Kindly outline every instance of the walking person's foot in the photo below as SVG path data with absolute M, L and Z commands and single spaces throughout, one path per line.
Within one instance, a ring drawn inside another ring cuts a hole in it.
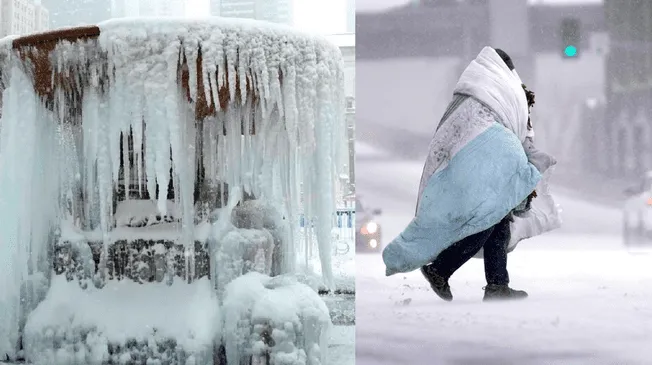
M 433 291 L 442 299 L 446 301 L 452 301 L 453 299 L 452 293 L 447 279 L 443 277 L 438 274 L 428 265 L 421 267 L 421 271 L 423 275 L 429 283 Z
M 516 290 L 511 288 L 507 285 L 502 285 L 488 284 L 484 289 L 485 291 L 483 301 L 489 301 L 512 300 L 526 299 L 528 296 L 527 292 L 520 290 Z

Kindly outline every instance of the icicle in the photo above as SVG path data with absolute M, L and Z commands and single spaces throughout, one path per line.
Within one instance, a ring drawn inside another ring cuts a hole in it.
M 217 47 L 215 52 L 216 74 L 211 75 L 211 82 L 213 86 L 217 85 L 217 88 L 213 87 L 213 97 L 215 101 L 216 105 L 216 110 L 220 112 L 221 106 L 219 102 L 219 97 L 218 93 L 226 84 L 226 75 L 227 71 L 226 62 L 226 53 L 224 49 L 225 48 L 224 44 L 225 40 L 221 36 L 221 47 Z
M 122 133 L 123 157 L 123 178 L 125 189 L 125 200 L 130 200 L 130 189 L 131 179 L 130 181 L 131 173 L 130 169 L 129 140 L 129 133 Z
M 296 70 L 293 64 L 290 63 L 284 68 L 283 73 L 282 98 L 284 105 L 285 124 L 288 135 L 291 148 L 295 148 L 298 144 L 297 136 L 298 132 L 297 124 L 298 124 L 297 116 L 298 112 L 297 108 L 296 91 Z M 287 51 L 286 57 L 290 57 L 295 53 Z
M 174 79 L 170 78 L 167 88 L 166 113 L 167 117 L 166 121 L 167 125 L 160 125 L 161 128 L 168 130 L 166 144 L 172 153 L 173 169 L 180 194 L 174 198 L 179 202 L 182 209 L 182 240 L 186 253 L 186 272 L 190 281 L 194 276 L 194 196 L 195 174 L 193 164 L 195 154 L 194 145 L 194 134 L 191 140 L 188 135 L 187 125 L 190 121 L 190 116 Z M 168 71 L 171 76 L 176 66 L 170 56 L 168 62 Z
M 236 65 L 238 54 L 239 43 L 239 39 L 238 34 L 231 33 L 226 36 L 225 47 L 226 49 L 225 53 L 226 59 L 226 71 L 229 89 L 229 95 L 230 103 L 234 103 L 236 94 L 237 65 Z
M 250 98 L 244 105 L 243 112 L 242 121 L 244 129 L 244 135 L 242 139 L 243 142 L 241 148 L 241 155 L 243 159 L 242 164 L 244 172 L 243 183 L 245 191 L 249 193 L 253 193 L 253 163 L 252 163 L 255 154 L 252 148 L 250 131 L 253 122 L 252 103 Z
M 125 90 L 123 77 L 112 77 L 111 67 L 115 64 L 115 57 L 108 57 L 109 71 L 109 78 L 108 82 L 112 85 L 108 89 L 108 100 L 106 100 L 109 117 L 109 135 L 113 181 L 117 183 L 119 179 L 120 163 L 121 152 L 120 147 L 121 134 L 127 130 L 130 122 L 125 107 L 127 103 L 124 99 L 124 94 Z
M 197 61 L 199 49 L 199 44 L 197 40 L 188 38 L 184 40 L 183 47 L 183 54 L 185 55 L 189 74 L 189 79 L 188 83 L 191 99 L 196 102 L 198 97 L 197 92 Z
M 159 121 L 155 123 L 155 154 L 154 160 L 155 168 L 154 166 L 156 181 L 158 185 L 158 209 L 162 216 L 167 214 L 167 196 L 170 179 L 170 134 L 167 126 L 171 123 L 170 119 L 174 118 L 174 116 L 164 115 L 161 113 L 149 113 L 157 116 Z
M 112 167 L 112 157 L 110 149 L 111 140 L 108 122 L 106 106 L 100 102 L 99 97 L 96 90 L 91 89 L 87 97 L 91 104 L 98 105 L 98 120 L 92 123 L 96 123 L 98 136 L 97 157 L 97 181 L 99 193 L 99 199 L 100 227 L 103 234 L 104 250 L 107 251 L 110 243 L 109 232 L 112 219 L 112 194 L 113 190 Z
M 144 184 L 143 177 L 144 179 L 143 139 L 144 129 L 143 116 L 141 111 L 143 107 L 135 107 L 132 116 L 131 127 L 133 142 L 133 149 L 138 187 L 139 196 L 142 197 L 143 193 L 142 188 Z M 136 102 L 136 106 L 140 106 L 140 103 Z
M 241 106 L 243 106 L 245 111 L 251 110 L 246 107 L 249 100 L 248 98 L 247 91 L 248 65 L 250 61 L 250 47 L 240 47 L 238 57 L 238 61 L 237 72 L 239 80 L 239 92 L 241 96 Z M 246 39 L 243 43 L 247 44 Z
M 202 60 L 202 72 L 201 76 L 204 89 L 204 96 L 208 106 L 210 107 L 211 103 L 218 100 L 215 96 L 215 91 L 212 90 L 211 84 L 211 80 L 214 76 L 216 69 L 213 47 L 215 47 L 214 43 L 210 42 L 200 42 L 199 47 L 201 48 Z
M 145 113 L 147 122 L 145 123 L 144 138 L 145 147 L 144 154 L 144 158 L 145 172 L 144 177 L 146 184 L 147 192 L 151 200 L 155 199 L 156 193 L 156 173 L 155 162 L 156 152 L 157 136 L 156 134 L 157 122 L 156 118 L 151 118 L 150 109 L 154 109 L 158 106 L 146 104 L 146 111 Z
M 202 157 L 202 166 L 205 172 L 205 176 L 207 180 L 212 180 L 216 179 L 217 175 L 214 162 L 216 159 L 216 145 L 217 135 L 216 128 L 217 122 L 215 117 L 210 117 L 204 120 L 203 132 L 199 138 L 202 138 L 203 149 L 201 153 Z
M 120 160 L 121 156 L 120 146 L 120 142 L 122 131 L 120 124 L 111 124 L 112 120 L 107 117 L 108 128 L 107 128 L 110 158 L 110 163 L 112 171 L 112 182 L 117 183 L 119 179 Z
M 241 147 L 241 123 L 242 119 L 240 111 L 240 108 L 230 105 L 226 111 L 227 139 L 227 157 L 225 163 L 228 170 L 228 177 L 227 182 L 230 187 L 242 187 Z
M 2 128 L 0 132 L 0 198 L 0 220 L 2 224 L 0 231 L 0 286 L 2 293 L 0 304 L 0 353 L 13 359 L 17 357 L 20 326 L 29 312 L 34 309 L 40 299 L 35 290 L 44 290 L 39 285 L 29 290 L 30 285 L 41 284 L 33 279 L 41 277 L 47 280 L 51 271 L 47 259 L 47 254 L 50 243 L 50 233 L 58 221 L 57 210 L 58 172 L 56 163 L 48 164 L 51 158 L 56 160 L 58 145 L 53 121 L 46 118 L 43 106 L 34 92 L 32 83 L 14 62 L 3 73 L 11 79 L 3 95 Z

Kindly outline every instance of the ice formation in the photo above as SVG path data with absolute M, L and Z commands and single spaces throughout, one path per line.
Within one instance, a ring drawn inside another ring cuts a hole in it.
M 250 364 L 250 358 L 244 354 L 252 354 L 251 363 L 258 363 L 267 358 L 270 362 L 261 362 L 271 365 L 321 365 L 326 363 L 327 340 L 332 325 L 328 309 L 316 292 L 306 285 L 298 283 L 294 278 L 286 276 L 269 277 L 256 272 L 252 272 L 238 278 L 227 285 L 223 305 L 224 331 L 224 344 L 228 363 L 236 365 Z
M 59 195 L 58 184 L 65 162 L 61 157 L 61 148 L 56 137 L 58 126 L 39 104 L 30 80 L 16 67 L 2 77 L 5 82 L 10 81 L 8 87 L 3 93 L 3 110 L 0 134 L 0 219 L 0 293 L 0 356 L 14 358 L 18 349 L 19 331 L 26 319 L 27 314 L 42 300 L 42 294 L 47 287 L 52 266 L 48 256 L 48 243 L 52 243 L 56 222 Z
M 2 95 L 2 116 L 0 120 L 0 263 L 0 355 L 16 356 L 20 331 L 29 314 L 43 298 L 43 288 L 49 285 L 52 263 L 47 251 L 63 230 L 59 222 L 68 222 L 87 233 L 99 235 L 104 244 L 104 257 L 116 236 L 131 227 L 114 227 L 114 189 L 119 183 L 125 186 L 125 199 L 146 193 L 156 201 L 159 215 L 165 216 L 170 205 L 165 191 L 172 180 L 178 240 L 186 245 L 186 268 L 192 274 L 194 239 L 210 230 L 196 231 L 194 193 L 199 168 L 207 180 L 219 181 L 231 191 L 241 190 L 280 209 L 279 227 L 297 221 L 300 215 L 317 218 L 316 233 L 325 283 L 332 288 L 330 233 L 334 208 L 334 182 L 338 176 L 339 144 L 345 141 L 343 78 L 343 65 L 339 49 L 324 39 L 301 34 L 284 27 L 250 21 L 217 18 L 198 21 L 174 19 L 123 19 L 100 23 L 100 37 L 60 43 L 48 54 L 53 67 L 51 100 L 36 93 L 29 62 L 21 61 L 22 56 L 33 54 L 34 49 L 11 50 L 11 39 L 0 40 L 0 91 Z M 312 245 L 312 231 L 302 240 L 298 239 L 298 229 L 289 229 L 283 242 L 280 273 L 294 270 L 297 241 Z M 208 103 L 202 107 L 215 110 L 197 121 L 196 115 L 201 99 Z M 80 110 L 70 110 L 68 103 L 81 97 Z M 188 96 L 182 86 L 183 71 L 187 71 Z M 54 83 L 62 74 L 69 84 Z
M 270 275 L 272 267 L 272 254 L 274 243 L 272 235 L 267 230 L 243 229 L 232 229 L 223 237 L 222 242 L 215 254 L 215 261 L 219 263 L 213 272 L 218 294 L 222 294 L 227 284 L 238 277 L 249 272 L 255 272 Z

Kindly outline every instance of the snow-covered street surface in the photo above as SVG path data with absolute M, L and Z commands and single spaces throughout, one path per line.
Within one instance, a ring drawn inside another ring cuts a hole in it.
M 355 365 L 355 325 L 356 321 L 355 304 L 355 284 L 356 266 L 355 243 L 347 240 L 335 240 L 332 245 L 338 248 L 332 259 L 334 281 L 337 294 L 326 294 L 321 296 L 327 306 L 334 325 L 329 337 L 329 353 L 326 365 Z M 314 288 L 323 290 L 323 285 L 318 255 L 316 251 L 309 259 L 306 266 L 304 253 L 299 253 L 299 278 Z M 301 272 L 305 273 L 305 277 L 301 278 Z
M 482 260 L 472 259 L 450 279 L 454 301 L 449 303 L 437 298 L 419 272 L 385 277 L 381 255 L 358 255 L 356 281 L 356 365 L 383 364 L 493 365 L 572 365 L 576 364 L 615 365 L 651 364 L 652 358 L 652 285 L 652 255 L 649 251 L 629 252 L 621 245 L 621 211 L 578 199 L 573 193 L 552 187 L 563 210 L 564 227 L 552 233 L 522 242 L 508 258 L 512 287 L 528 291 L 530 296 L 526 301 L 506 303 L 483 303 L 484 270 Z M 412 218 L 423 162 L 398 161 L 369 146 L 361 145 L 356 162 L 356 186 L 364 204 L 382 209 L 384 214 L 377 218 L 384 232 L 384 244 L 396 237 Z
M 352 365 L 356 364 L 355 341 L 355 335 L 356 331 L 354 326 L 334 326 L 330 334 L 329 351 L 329 357 L 326 365 Z

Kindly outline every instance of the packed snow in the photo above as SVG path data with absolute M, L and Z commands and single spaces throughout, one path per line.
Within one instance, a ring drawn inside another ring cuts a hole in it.
M 110 281 L 103 289 L 89 288 L 83 291 L 76 282 L 67 282 L 63 276 L 54 276 L 47 297 L 30 316 L 25 329 L 24 343 L 27 357 L 36 364 L 69 365 L 103 364 L 113 356 L 118 359 L 123 356 L 139 361 L 150 359 L 164 362 L 168 348 L 160 353 L 149 354 L 135 345 L 136 341 L 148 343 L 150 349 L 159 349 L 172 339 L 189 354 L 204 356 L 194 360 L 199 364 L 212 363 L 214 343 L 220 339 L 215 336 L 221 333 L 221 322 L 219 303 L 208 279 L 202 279 L 189 284 L 179 282 L 173 283 L 171 287 L 163 283 L 144 285 L 129 281 Z M 119 352 L 114 350 L 114 343 L 130 349 Z M 58 344 L 59 351 L 53 352 L 53 343 Z
M 182 223 L 178 222 L 165 222 L 157 224 L 151 224 L 150 220 L 150 224 L 140 227 L 118 226 L 111 230 L 111 237 L 113 241 L 121 240 L 134 241 L 132 240 L 173 241 L 179 241 L 182 237 Z M 104 236 L 102 231 L 99 228 L 92 231 L 83 231 L 67 220 L 61 222 L 61 241 L 73 242 L 81 239 L 93 242 L 101 242 Z M 201 222 L 194 227 L 194 241 L 206 242 L 210 236 L 211 230 L 211 225 L 207 222 Z
M 455 273 L 450 282 L 454 301 L 448 304 L 437 297 L 419 271 L 387 278 L 381 255 L 358 255 L 356 259 L 356 365 L 410 363 L 504 365 L 649 364 L 652 353 L 649 346 L 652 317 L 649 304 L 652 300 L 652 289 L 646 284 L 652 280 L 652 252 L 631 252 L 623 247 L 620 235 L 621 214 L 618 210 L 579 200 L 553 185 L 552 190 L 563 209 L 564 226 L 555 232 L 524 241 L 508 257 L 511 286 L 528 291 L 530 297 L 524 301 L 505 303 L 483 303 L 484 271 L 482 260 L 473 259 Z M 383 215 L 377 218 L 387 242 L 400 233 L 413 217 L 417 189 L 422 168 L 422 162 L 392 160 L 391 154 L 364 146 L 369 158 L 358 160 L 356 167 L 357 188 L 364 193 L 363 204 L 383 208 Z
M 210 316 L 220 300 L 216 274 L 225 260 L 234 265 L 219 286 L 232 285 L 238 275 L 257 270 L 261 275 L 294 273 L 297 263 L 295 252 L 316 246 L 325 288 L 334 288 L 331 233 L 335 203 L 335 183 L 342 169 L 336 165 L 346 134 L 344 117 L 343 62 L 338 48 L 322 38 L 302 34 L 286 27 L 252 21 L 215 18 L 198 21 L 174 19 L 121 19 L 100 23 L 100 38 L 59 43 L 51 53 L 55 73 L 67 75 L 68 90 L 55 82 L 51 100 L 45 105 L 34 90 L 32 72 L 11 47 L 11 38 L 0 41 L 0 71 L 3 108 L 0 126 L 0 284 L 0 355 L 17 358 L 21 330 L 26 322 L 25 343 L 28 356 L 49 363 L 92 363 L 107 356 L 105 350 L 127 338 L 117 336 L 121 326 L 133 327 L 114 316 L 131 308 L 140 314 L 146 308 L 158 308 L 134 322 L 136 342 L 148 338 L 143 327 L 172 338 L 191 356 L 204 356 L 204 349 L 221 327 Z M 103 241 L 103 251 L 97 269 L 105 273 L 109 245 L 119 239 L 172 240 L 185 246 L 185 273 L 193 278 L 195 241 L 208 242 L 213 270 L 210 281 L 135 284 L 124 282 L 106 282 L 104 288 L 80 288 L 78 284 L 52 276 L 52 258 L 48 255 L 56 241 L 63 239 L 71 243 Z M 323 335 L 325 303 L 304 284 L 283 284 L 261 299 L 255 318 L 282 319 L 298 325 L 291 313 L 312 313 L 295 330 L 272 334 L 277 342 L 289 341 L 291 336 L 307 334 L 306 340 L 296 341 L 298 348 L 286 354 L 287 346 L 273 349 L 279 365 L 287 355 L 299 364 L 320 364 L 327 351 Z M 275 222 L 258 227 L 235 227 L 235 207 L 249 195 L 275 208 Z M 202 208 L 194 206 L 194 192 L 199 169 L 204 180 L 219 185 L 219 204 L 209 207 L 212 219 L 196 222 Z M 197 124 L 195 118 L 195 108 L 203 98 L 216 113 Z M 316 218 L 315 231 L 303 232 L 289 222 L 297 222 L 300 215 Z M 64 339 L 83 340 L 87 348 L 75 347 L 50 339 L 62 330 Z M 189 101 L 178 82 L 185 70 L 189 76 Z M 124 186 L 124 201 L 114 210 L 117 185 Z M 208 308 L 189 307 L 187 299 L 194 297 Z M 270 258 L 273 245 L 281 245 L 279 258 Z M 175 201 L 169 201 L 166 187 L 172 182 Z M 77 111 L 69 105 L 77 95 L 82 98 Z M 151 202 L 131 201 L 133 196 L 150 196 Z M 302 293 L 296 302 L 287 302 L 287 295 Z M 100 306 L 91 304 L 107 300 L 114 307 Z M 59 349 L 57 354 L 48 353 L 43 346 Z M 185 321 L 177 332 L 171 330 L 179 321 Z M 246 256 L 235 261 L 235 253 Z M 199 364 L 207 359 L 193 358 Z
M 162 220 L 166 222 L 170 222 L 178 220 L 179 214 L 174 201 L 167 200 L 166 204 L 165 215 L 161 218 L 161 213 L 156 205 L 150 200 L 126 200 L 118 203 L 115 211 L 114 218 L 116 227 L 137 227 L 150 226 L 158 223 Z

